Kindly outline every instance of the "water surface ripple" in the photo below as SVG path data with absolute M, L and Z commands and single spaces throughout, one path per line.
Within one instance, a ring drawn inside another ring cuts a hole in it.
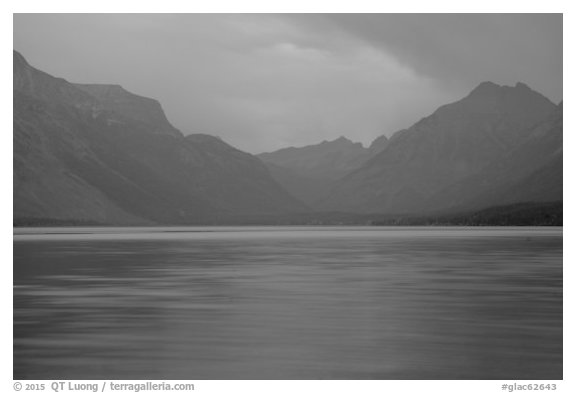
M 14 379 L 562 379 L 562 228 L 459 228 L 259 227 L 197 228 L 67 228 L 15 229 L 14 240 Z

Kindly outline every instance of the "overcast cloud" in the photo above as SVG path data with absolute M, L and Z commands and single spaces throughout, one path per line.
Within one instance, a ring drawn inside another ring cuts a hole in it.
M 161 102 L 171 122 L 184 133 L 205 133 L 219 136 L 236 147 L 254 153 L 290 146 L 301 146 L 343 136 L 368 144 L 379 135 L 389 135 L 427 115 L 439 106 L 459 99 L 484 80 L 511 85 L 522 81 L 556 102 L 562 100 L 562 15 L 441 15 L 346 14 L 330 15 L 207 14 L 81 14 L 14 15 L 14 48 L 22 53 L 33 66 L 73 82 L 118 84 L 135 93 L 155 98 Z

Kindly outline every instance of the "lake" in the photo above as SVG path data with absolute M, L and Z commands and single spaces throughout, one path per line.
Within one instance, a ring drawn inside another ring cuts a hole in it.
M 563 305 L 562 228 L 282 227 L 175 227 L 166 228 L 14 228 L 14 370 L 14 379 L 493 379 L 562 379 L 562 309 Z

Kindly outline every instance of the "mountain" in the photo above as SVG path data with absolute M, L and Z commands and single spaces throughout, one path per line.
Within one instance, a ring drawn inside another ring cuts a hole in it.
M 292 147 L 278 150 L 274 152 L 258 154 L 258 157 L 267 163 L 271 163 L 275 165 L 300 171 L 315 177 L 324 177 L 332 179 L 337 179 L 350 171 L 350 169 L 358 167 L 369 155 L 370 150 L 363 147 L 361 143 L 355 143 L 344 137 L 331 141 L 325 141 L 321 143 L 298 148 Z
M 369 148 L 364 148 L 361 143 L 355 143 L 344 137 L 331 141 L 325 141 L 321 143 L 298 148 L 291 147 L 268 153 L 263 153 L 257 156 L 268 166 L 271 173 L 279 183 L 296 197 L 311 205 L 326 195 L 333 183 L 350 172 L 358 168 L 370 158 L 385 148 L 388 141 L 384 135 L 376 139 Z
M 541 151 L 536 129 L 541 126 L 541 138 L 547 138 L 547 126 L 559 108 L 545 97 L 521 83 L 514 86 L 500 86 L 490 82 L 484 82 L 461 100 L 441 107 L 409 128 L 397 132 L 392 136 L 383 150 L 359 168 L 336 183 L 329 196 L 322 203 L 325 209 L 345 211 L 389 213 L 419 213 L 443 207 L 464 207 L 468 203 L 463 193 L 476 194 L 479 180 L 481 176 L 498 176 L 519 181 L 522 176 L 509 170 L 510 166 L 523 167 L 519 160 L 530 150 L 532 155 L 549 154 Z M 447 188 L 466 181 L 466 185 L 450 193 L 451 203 L 439 203 L 440 196 Z M 502 204 L 500 199 L 507 199 L 503 196 L 491 198 L 493 203 Z M 492 165 L 501 165 L 500 169 L 487 169 Z M 506 202 L 516 202 L 517 198 L 510 197 Z
M 18 53 L 14 51 L 13 80 L 13 142 L 14 220 L 21 223 L 194 224 L 261 222 L 274 223 L 280 216 L 285 221 L 297 216 L 304 222 L 359 219 L 369 221 L 378 215 L 442 217 L 459 212 L 469 213 L 492 207 L 528 203 L 531 210 L 562 199 L 563 109 L 522 83 L 512 86 L 501 86 L 488 82 L 482 83 L 463 99 L 441 107 L 409 128 L 396 133 L 389 139 L 383 135 L 366 148 L 343 137 L 311 146 L 284 149 L 256 157 L 236 149 L 216 137 L 199 134 L 185 136 L 169 123 L 158 101 L 134 94 L 117 85 L 73 84 L 35 69 Z M 299 199 L 325 213 L 313 213 Z M 530 217 L 523 206 L 521 216 Z
M 242 215 L 287 213 L 305 211 L 305 207 L 276 183 L 259 159 L 232 147 L 215 137 L 204 135 L 184 136 L 170 124 L 157 101 L 133 94 L 116 85 L 78 85 L 49 75 L 29 65 L 18 52 L 14 52 L 14 113 L 13 145 L 14 155 L 14 220 L 75 220 L 116 224 L 138 224 L 153 223 L 176 224 L 213 223 Z
M 563 108 L 560 104 L 551 115 L 528 131 L 529 137 L 522 143 L 513 149 L 501 159 L 490 164 L 477 174 L 456 183 L 435 195 L 430 201 L 430 206 L 437 210 L 453 210 L 476 209 L 502 204 L 509 204 L 521 202 L 540 202 L 561 201 L 563 197 Z
M 108 111 L 109 115 L 119 114 L 133 122 L 137 122 L 146 126 L 146 129 L 152 132 L 162 134 L 170 134 L 175 136 L 179 136 L 180 132 L 170 124 L 165 115 L 159 102 L 153 99 L 136 95 L 125 90 L 120 85 L 73 84 L 75 87 L 86 92 L 97 100 L 101 105 L 101 111 Z M 115 121 L 122 121 L 120 118 Z
M 389 142 L 389 138 L 384 135 L 380 135 L 382 136 L 377 137 L 370 145 L 368 148 L 368 158 L 370 158 L 374 156 L 384 150 L 387 146 Z

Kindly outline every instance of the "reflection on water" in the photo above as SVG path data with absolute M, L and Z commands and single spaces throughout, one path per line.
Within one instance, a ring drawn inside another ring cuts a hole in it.
M 14 236 L 14 379 L 496 379 L 562 379 L 562 229 L 537 228 L 426 229 L 418 228 L 223 228 L 117 229 L 80 229 L 18 230 Z

